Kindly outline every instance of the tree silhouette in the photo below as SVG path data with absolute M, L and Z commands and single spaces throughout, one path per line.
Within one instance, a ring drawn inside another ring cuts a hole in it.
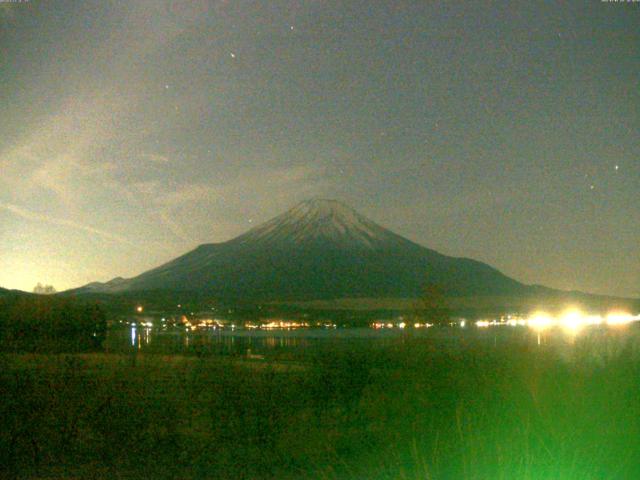
M 38 283 L 34 288 L 32 293 L 46 295 L 54 294 L 56 293 L 56 289 L 51 285 L 42 285 L 42 283 L 38 282 Z
M 106 337 L 107 318 L 104 312 L 98 305 L 67 298 L 59 298 L 55 296 L 8 296 L 0 299 L 0 351 L 31 352 L 82 352 L 99 350 Z
M 425 322 L 433 324 L 443 324 L 448 322 L 450 314 L 446 299 L 444 288 L 439 284 L 431 281 L 427 277 L 420 296 L 416 301 L 414 307 L 416 317 L 421 319 Z

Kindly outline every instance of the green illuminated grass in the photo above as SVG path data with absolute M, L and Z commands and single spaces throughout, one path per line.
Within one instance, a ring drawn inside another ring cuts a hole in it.
M 250 362 L 234 358 L 145 355 L 133 359 L 125 355 L 96 354 L 65 356 L 4 355 L 0 368 L 0 464 L 5 478 L 161 478 L 477 479 L 640 479 L 640 359 L 632 344 L 621 340 L 608 344 L 577 341 L 567 356 L 548 349 L 518 345 L 496 348 L 467 342 L 449 350 L 425 339 L 406 338 L 382 347 L 364 342 L 306 350 L 295 363 Z

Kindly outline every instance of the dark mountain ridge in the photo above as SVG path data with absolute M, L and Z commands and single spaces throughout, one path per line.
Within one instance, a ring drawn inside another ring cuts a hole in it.
M 427 285 L 435 285 L 447 296 L 494 295 L 517 295 L 526 293 L 532 288 L 510 278 L 488 265 L 471 259 L 450 257 L 419 245 L 376 224 L 340 202 L 333 200 L 315 199 L 303 202 L 281 215 L 227 242 L 203 245 L 167 263 L 130 279 L 117 278 L 105 283 L 95 282 L 74 291 L 78 293 L 115 293 L 159 290 L 204 292 L 223 299 L 278 300 L 306 300 L 357 297 L 414 297 L 422 295 Z

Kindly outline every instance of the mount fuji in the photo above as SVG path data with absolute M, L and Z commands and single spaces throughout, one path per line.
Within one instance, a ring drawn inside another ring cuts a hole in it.
M 199 292 L 226 300 L 254 300 L 265 301 L 314 300 L 348 298 L 419 297 L 427 285 L 436 285 L 448 296 L 491 295 L 519 295 L 537 287 L 530 287 L 510 278 L 488 265 L 471 259 L 450 257 L 419 245 L 378 225 L 344 204 L 334 200 L 314 199 L 302 202 L 286 212 L 229 241 L 203 245 L 165 264 L 129 279 L 117 278 L 105 283 L 95 282 L 75 290 L 76 293 L 117 293 L 151 291 Z

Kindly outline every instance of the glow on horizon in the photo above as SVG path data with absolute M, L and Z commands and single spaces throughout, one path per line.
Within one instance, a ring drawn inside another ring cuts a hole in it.
M 604 315 L 586 313 L 579 309 L 574 307 L 569 307 L 559 314 L 555 316 L 543 311 L 536 311 L 527 317 L 518 319 L 510 318 L 507 320 L 479 320 L 474 323 L 478 328 L 485 328 L 491 326 L 500 326 L 504 325 L 513 327 L 520 326 L 526 326 L 539 332 L 548 329 L 558 327 L 562 328 L 566 333 L 575 334 L 579 333 L 584 327 L 601 325 L 612 326 L 624 326 L 636 321 L 640 321 L 640 315 L 634 315 L 628 312 L 618 310 L 610 312 Z
M 634 316 L 629 315 L 628 313 L 624 312 L 615 311 L 610 313 L 606 316 L 606 321 L 607 325 L 615 326 L 620 325 L 625 325 L 634 321 L 640 320 L 640 315 Z
M 535 312 L 527 321 L 527 325 L 532 328 L 538 330 L 543 330 L 549 328 L 553 323 L 552 317 L 545 312 Z
M 559 321 L 561 327 L 570 333 L 576 333 L 586 325 L 584 313 L 577 309 L 572 309 L 565 310 L 562 314 Z

